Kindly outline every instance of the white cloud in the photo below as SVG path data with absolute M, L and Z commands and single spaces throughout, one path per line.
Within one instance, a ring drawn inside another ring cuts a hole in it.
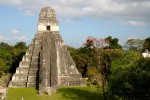
M 13 34 L 18 34 L 20 32 L 16 29 L 13 29 L 9 32 Z
M 4 38 L 2 37 L 4 36 L 0 36 L 0 39 Z
M 145 22 L 137 21 L 129 21 L 125 23 L 125 24 L 133 26 L 145 26 L 147 24 Z
M 68 19 L 81 19 L 85 17 L 97 18 L 101 19 L 102 18 L 106 18 L 122 20 L 135 20 L 150 21 L 150 0 L 87 0 L 89 1 L 85 0 L 31 0 L 0 0 L 0 4 L 12 6 L 16 7 L 21 10 L 28 15 L 38 14 L 42 6 L 50 6 L 56 10 L 59 17 L 62 17 Z
M 22 41 L 27 43 L 28 45 L 30 43 L 30 39 L 24 36 L 19 36 L 15 37 L 17 36 L 13 36 L 10 38 L 8 38 L 5 36 L 0 35 L 0 42 L 5 42 L 11 44 L 16 44 L 14 43 Z
M 4 36 L 1 36 L 0 34 L 0 40 L 3 41 L 9 41 L 10 39 Z
M 17 41 L 22 41 L 26 42 L 30 40 L 28 38 L 24 36 L 19 36 L 21 37 L 15 37 L 14 40 Z

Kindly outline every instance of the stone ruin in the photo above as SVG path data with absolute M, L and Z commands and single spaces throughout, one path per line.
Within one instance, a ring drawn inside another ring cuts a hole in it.
M 59 31 L 59 26 L 58 21 L 56 17 L 55 10 L 49 7 L 46 7 L 42 8 L 40 13 L 39 16 L 38 27 L 38 31 L 35 35 L 34 39 L 33 39 L 31 44 L 30 44 L 28 49 L 23 57 L 21 62 L 20 62 L 19 66 L 16 70 L 16 71 L 15 75 L 14 73 L 8 87 L 15 87 L 13 88 L 20 87 L 35 87 L 39 89 L 39 95 L 42 95 L 43 92 L 46 92 L 49 96 L 53 91 L 57 91 L 57 87 L 62 86 L 80 86 L 84 85 L 81 74 L 78 71 L 72 58 L 67 50 L 67 48 L 64 44 L 64 42 Z
M 7 88 L 5 87 L 0 86 L 0 100 L 6 100 Z

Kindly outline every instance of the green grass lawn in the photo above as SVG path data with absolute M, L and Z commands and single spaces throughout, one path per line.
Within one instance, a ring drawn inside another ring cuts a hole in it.
M 98 91 L 96 87 L 92 85 L 90 88 L 86 87 L 60 87 L 58 92 L 54 93 L 50 96 L 45 95 L 41 96 L 38 96 L 37 93 L 38 91 L 36 89 L 32 88 L 10 88 L 8 89 L 7 100 L 21 100 L 22 96 L 24 99 L 22 100 L 103 100 L 102 94 L 99 89 Z

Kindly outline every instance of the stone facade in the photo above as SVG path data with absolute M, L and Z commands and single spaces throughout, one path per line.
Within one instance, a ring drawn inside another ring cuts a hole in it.
M 29 48 L 26 52 L 21 61 L 18 68 L 16 69 L 16 73 L 12 76 L 12 80 L 9 83 L 9 87 L 34 87 L 39 88 L 39 92 L 40 96 L 43 92 L 47 92 L 50 95 L 52 91 L 56 91 L 58 86 L 80 86 L 84 85 L 81 74 L 78 71 L 73 60 L 72 59 L 65 45 L 60 33 L 59 32 L 59 27 L 55 12 L 52 8 L 48 7 L 43 7 L 45 8 L 42 8 L 40 13 L 39 16 L 38 27 L 38 31 L 35 36 L 32 42 L 29 46 Z

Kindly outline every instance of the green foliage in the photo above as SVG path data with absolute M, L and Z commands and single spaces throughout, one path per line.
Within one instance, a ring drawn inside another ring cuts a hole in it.
M 107 81 L 108 77 L 110 74 L 110 70 L 112 62 L 113 61 L 122 56 L 124 52 L 122 50 L 118 49 L 101 49 L 100 51 L 100 55 L 101 67 L 102 73 L 104 77 L 105 81 Z
M 0 70 L 1 72 L 5 72 L 6 68 L 6 64 L 4 60 L 0 59 Z
M 149 89 L 150 89 L 149 85 L 150 73 L 150 58 L 142 58 L 140 54 L 135 52 L 125 52 L 123 56 L 116 60 L 112 62 L 111 71 L 111 73 L 109 79 L 109 84 L 110 90 L 112 93 L 112 94 L 120 97 L 124 99 L 133 100 L 147 100 L 149 96 L 150 92 Z
M 143 51 L 147 49 L 150 51 L 150 37 L 146 39 L 145 40 L 143 46 Z
M 130 39 L 126 42 L 125 47 L 130 50 L 141 51 L 143 47 L 144 40 L 136 39 Z
M 89 81 L 93 84 L 97 85 L 99 82 L 101 78 L 100 74 L 101 75 L 98 70 L 94 67 L 89 67 L 87 73 L 88 78 L 89 76 Z
M 105 39 L 99 39 L 92 37 L 88 37 L 85 42 L 84 44 L 84 48 L 86 48 L 87 52 L 86 56 L 87 55 L 89 59 L 88 61 L 87 74 L 88 78 L 89 76 L 89 82 L 90 80 L 93 84 L 97 84 L 101 83 L 102 89 L 104 100 L 106 100 L 105 85 L 106 87 L 107 80 L 110 73 L 110 72 L 109 68 L 110 70 L 112 60 L 110 54 L 111 56 L 111 52 L 104 52 L 108 49 L 122 49 L 122 47 L 118 44 L 118 40 L 117 38 L 111 39 L 113 38 L 109 36 L 109 37 L 104 40 Z M 106 42 L 108 45 L 108 47 L 103 47 L 106 46 Z
M 0 58 L 6 61 L 11 62 L 12 57 L 11 56 L 11 52 L 6 50 L 2 50 L 0 47 Z
M 119 96 L 124 98 L 121 93 L 121 96 L 115 93 L 114 91 L 122 91 L 120 89 L 121 89 L 123 88 L 122 92 L 128 93 L 126 92 L 125 92 L 125 88 L 122 87 L 121 83 L 126 82 L 122 85 L 130 88 L 131 86 L 124 77 L 130 75 L 131 74 L 128 74 L 130 68 L 137 60 L 141 58 L 141 54 L 135 51 L 129 51 L 129 52 L 121 50 L 121 48 L 118 43 L 118 39 L 114 38 L 113 40 L 111 37 L 106 38 L 106 40 L 108 43 L 109 47 L 100 48 L 98 47 L 92 47 L 90 46 L 86 47 L 86 46 L 83 48 L 75 49 L 73 55 L 72 55 L 75 62 L 78 66 L 78 69 L 82 70 L 83 68 L 81 65 L 85 66 L 86 64 L 87 68 L 85 76 L 88 77 L 90 82 L 94 84 L 99 84 L 99 82 L 103 82 L 101 84 L 104 96 L 104 100 L 106 98 L 105 95 L 105 86 L 109 78 L 109 85 L 112 93 Z M 111 81 L 111 79 L 114 79 L 114 81 Z M 128 94 L 126 95 L 130 97 L 130 95 Z M 118 90 L 116 90 L 117 87 L 119 88 Z M 118 86 L 121 86 L 121 88 L 120 88 Z M 122 74 L 122 75 L 120 74 L 121 72 Z M 130 72 L 132 72 L 131 70 Z M 127 73 L 128 75 L 126 75 Z M 111 68 L 112 67 L 114 68 Z
M 0 71 L 4 73 L 5 72 L 9 72 L 14 73 L 16 69 L 16 67 L 20 66 L 19 65 L 19 63 L 22 59 L 23 54 L 24 56 L 26 49 L 27 51 L 27 47 L 24 42 L 20 42 L 16 43 L 16 44 L 15 46 L 11 46 L 6 43 L 2 42 L 0 44 L 0 62 L 1 68 L 0 66 Z
M 0 48 L 3 50 L 11 51 L 12 47 L 13 46 L 8 45 L 7 43 L 1 42 L 0 44 Z
M 76 49 L 68 46 L 67 48 L 70 53 L 72 57 L 75 62 L 77 68 L 84 78 L 85 76 L 86 78 L 87 73 L 88 61 L 89 57 L 88 57 L 86 48 L 82 48 Z
M 119 39 L 115 38 L 114 39 L 110 36 L 106 37 L 108 38 L 105 38 L 106 43 L 108 44 L 108 48 L 111 49 L 122 49 L 122 46 L 118 44 Z M 105 48 L 107 48 L 106 46 Z
M 19 62 L 21 61 L 23 56 L 25 53 L 27 49 L 27 45 L 26 47 L 25 42 L 20 42 L 16 43 L 17 44 L 13 47 L 12 52 L 12 56 L 13 60 L 11 69 L 10 70 L 11 73 L 15 73 L 16 68 L 19 66 Z
M 24 42 L 17 42 L 14 47 L 20 49 L 27 49 L 26 43 Z
M 12 53 L 11 55 L 12 49 L 13 47 L 7 44 L 8 43 L 1 42 L 0 45 L 0 60 L 1 58 L 6 65 L 6 69 L 5 67 L 6 70 L 4 71 L 8 72 L 10 67 L 11 67 L 12 61 Z
M 99 48 L 99 46 L 97 47 L 94 45 L 94 48 L 88 45 L 88 46 L 83 45 L 85 46 L 77 49 L 71 47 L 67 47 L 73 59 L 74 60 L 79 71 L 82 75 L 84 77 L 88 77 L 91 82 L 95 84 L 96 83 L 102 79 L 100 79 L 101 75 L 100 74 L 104 75 L 105 80 L 107 80 L 108 76 L 109 76 L 110 72 L 109 70 L 111 66 L 111 62 L 115 59 L 121 55 L 122 51 L 123 50 L 115 49 L 107 49 Z M 92 40 L 93 38 L 92 42 L 93 41 L 92 43 L 95 44 L 96 43 L 93 43 L 94 41 L 93 37 Z

